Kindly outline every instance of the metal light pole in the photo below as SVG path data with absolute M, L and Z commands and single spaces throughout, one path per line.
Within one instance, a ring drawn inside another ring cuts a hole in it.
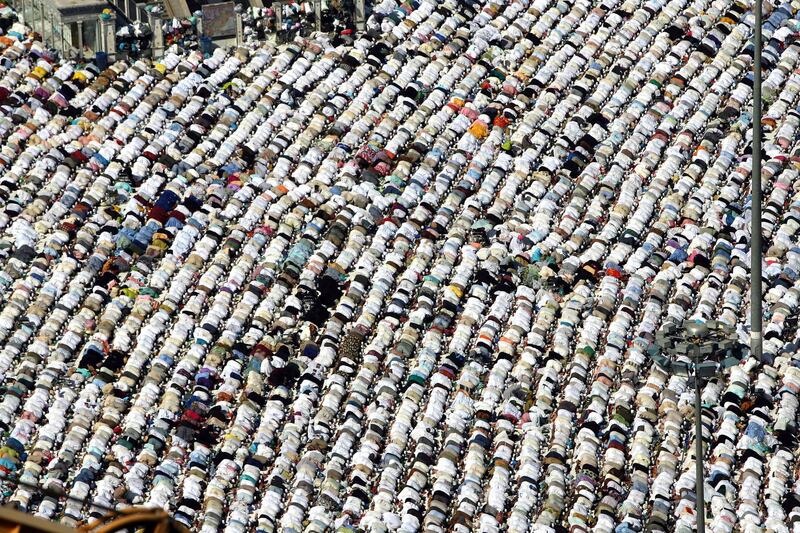
M 273 2 L 273 8 L 275 13 L 276 21 L 276 39 L 278 44 L 283 43 L 282 36 L 283 14 L 283 1 Z
M 701 381 L 695 371 L 695 445 L 696 493 L 697 529 L 698 533 L 705 533 L 705 507 L 704 484 L 704 469 L 703 465 L 704 457 L 703 443 L 702 420 Z
M 667 322 L 657 333 L 655 342 L 648 351 L 648 355 L 660 366 L 669 373 L 693 378 L 695 391 L 695 435 L 696 499 L 697 529 L 698 533 L 705 533 L 705 505 L 704 486 L 702 412 L 702 381 L 716 376 L 724 369 L 738 364 L 742 358 L 742 347 L 738 342 L 735 328 L 715 320 L 703 322 L 693 321 L 679 325 L 674 322 Z
M 762 73 L 761 69 L 762 39 L 761 35 L 762 25 L 762 0 L 756 0 L 754 5 L 755 17 L 754 39 L 753 118 L 751 189 L 751 324 L 750 347 L 752 356 L 760 362 L 762 355 L 762 223 L 761 150 L 762 127 L 761 122 L 761 87 Z

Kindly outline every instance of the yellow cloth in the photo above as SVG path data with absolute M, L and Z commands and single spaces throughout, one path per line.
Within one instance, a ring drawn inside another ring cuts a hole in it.
M 125 288 L 121 290 L 122 293 L 129 298 L 134 299 L 137 297 L 138 293 L 139 292 L 135 290 L 130 288 Z
M 463 295 L 463 291 L 458 287 L 454 285 L 450 285 L 448 288 L 460 299 Z
M 481 121 L 475 121 L 469 129 L 469 131 L 474 137 L 478 139 L 482 139 L 488 136 L 488 126 Z

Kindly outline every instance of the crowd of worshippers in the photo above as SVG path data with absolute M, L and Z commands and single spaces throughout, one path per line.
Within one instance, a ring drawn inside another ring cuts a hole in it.
M 275 37 L 283 41 L 291 40 L 297 36 L 308 37 L 319 31 L 329 34 L 333 37 L 334 45 L 343 39 L 352 44 L 352 37 L 355 32 L 354 12 L 355 8 L 353 0 L 335 0 L 321 3 L 319 25 L 313 2 L 281 2 L 279 7 L 277 2 L 265 2 L 263 7 L 248 7 L 243 12 L 243 29 L 245 37 L 249 42 L 256 42 Z M 281 8 L 281 22 L 279 27 L 276 11 Z
M 297 37 L 310 37 L 319 30 L 332 36 L 336 45 L 345 42 L 351 44 L 355 32 L 354 9 L 352 0 L 342 1 L 338 0 L 322 4 L 320 25 L 317 25 L 316 16 L 312 2 L 281 2 L 282 17 L 280 27 L 276 15 L 277 3 L 264 2 L 265 7 L 236 7 L 242 18 L 242 29 L 245 42 L 255 45 L 266 40 L 290 41 Z M 179 53 L 196 50 L 204 51 L 201 40 L 201 29 L 202 11 L 197 11 L 187 18 L 166 18 L 160 23 L 165 47 L 173 47 L 172 52 Z M 116 50 L 121 56 L 133 61 L 143 56 L 149 56 L 153 41 L 153 30 L 146 21 L 129 21 L 116 31 Z
M 742 0 L 416 0 L 375 2 L 365 35 L 299 37 L 284 46 L 256 39 L 208 54 L 174 47 L 162 58 L 118 61 L 107 67 L 57 59 L 30 29 L 0 12 L 0 499 L 36 516 L 76 524 L 127 506 L 158 506 L 195 532 L 583 532 L 694 531 L 697 518 L 695 438 L 703 438 L 706 529 L 715 533 L 790 532 L 800 527 L 800 464 L 796 431 L 800 382 L 800 136 L 800 1 L 764 3 L 763 150 L 764 359 L 750 357 L 702 386 L 702 436 L 693 432 L 694 389 L 685 377 L 666 373 L 646 355 L 665 321 L 717 320 L 734 328 L 744 343 L 749 335 L 753 3 Z

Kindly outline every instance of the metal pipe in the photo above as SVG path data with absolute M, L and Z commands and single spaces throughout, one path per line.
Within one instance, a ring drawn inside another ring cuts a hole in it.
M 751 187 L 751 329 L 750 340 L 751 354 L 759 362 L 762 357 L 762 223 L 761 150 L 762 127 L 761 122 L 761 87 L 762 73 L 761 69 L 762 41 L 762 0 L 756 0 L 754 7 L 755 15 L 754 46 L 753 110 L 752 115 L 753 125 Z
M 244 42 L 244 35 L 243 31 L 244 27 L 243 22 L 243 17 L 241 12 L 235 12 L 236 32 L 236 46 L 241 46 Z
M 696 447 L 695 452 L 696 458 L 696 507 L 697 529 L 697 533 L 705 533 L 705 517 L 704 478 L 703 459 L 704 461 L 703 446 L 702 417 L 701 388 L 701 380 L 695 371 L 695 443 Z
M 283 42 L 282 37 L 283 13 L 283 1 L 278 1 L 273 3 L 273 7 L 275 12 L 276 22 L 276 40 L 279 44 Z

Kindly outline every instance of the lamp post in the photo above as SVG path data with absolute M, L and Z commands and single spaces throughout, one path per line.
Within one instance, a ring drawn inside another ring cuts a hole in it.
M 742 359 L 742 345 L 738 342 L 735 329 L 719 321 L 711 320 L 706 322 L 696 321 L 687 321 L 680 325 L 675 322 L 667 322 L 657 333 L 655 342 L 648 351 L 649 356 L 668 373 L 688 377 L 694 380 L 695 394 L 695 446 L 697 533 L 705 533 L 705 510 L 703 457 L 701 383 L 716 376 L 724 369 L 738 364 Z
M 752 116 L 753 124 L 751 186 L 751 323 L 750 346 L 752 356 L 761 362 L 762 352 L 762 228 L 761 220 L 762 216 L 761 157 L 761 139 L 762 135 L 761 116 L 761 87 L 762 75 L 761 66 L 762 44 L 762 0 L 756 0 L 754 7 L 755 23 L 754 33 L 753 92 L 753 105 Z

